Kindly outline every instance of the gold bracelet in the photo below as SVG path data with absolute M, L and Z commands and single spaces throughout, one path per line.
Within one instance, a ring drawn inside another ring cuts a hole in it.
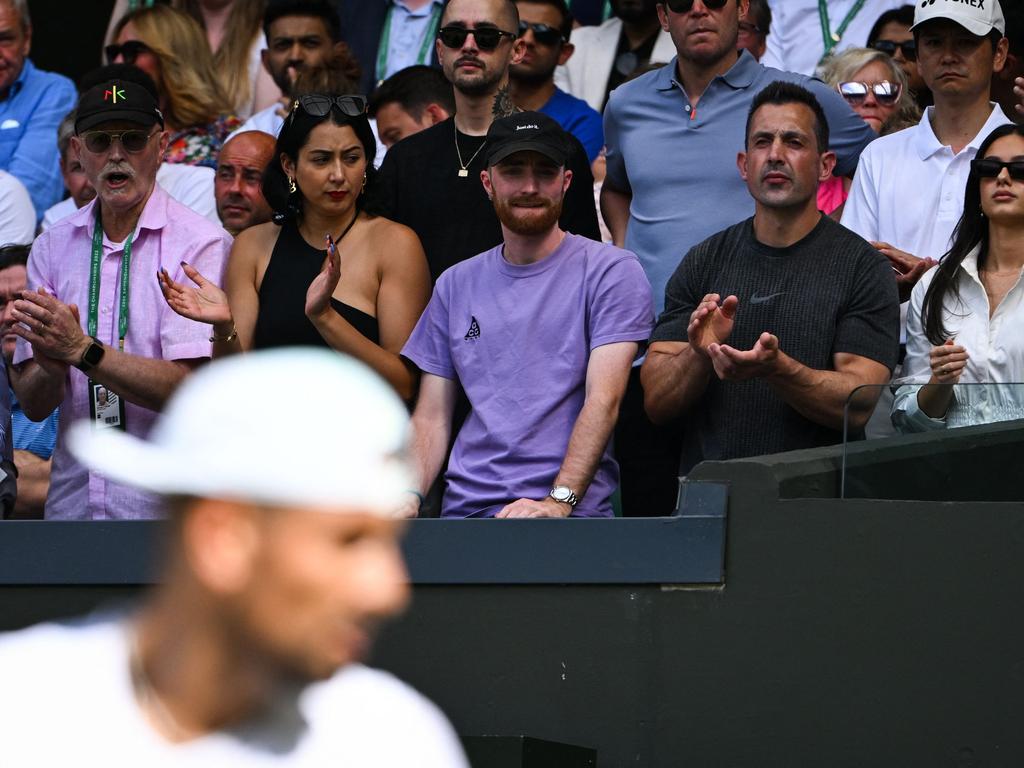
M 215 331 L 211 336 L 209 340 L 212 343 L 221 342 L 225 342 L 225 343 L 233 341 L 237 336 L 237 330 L 233 324 L 231 331 L 227 336 L 223 337 L 218 337 Z

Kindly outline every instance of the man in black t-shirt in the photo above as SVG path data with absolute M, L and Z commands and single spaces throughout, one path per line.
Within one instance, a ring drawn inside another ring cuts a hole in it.
M 895 279 L 887 260 L 865 241 L 821 214 L 816 207 L 817 185 L 830 176 L 836 157 L 828 150 L 828 123 L 812 93 L 794 84 L 773 82 L 755 98 L 748 117 L 745 152 L 738 154 L 738 167 L 756 203 L 756 216 L 711 237 L 688 252 L 666 288 L 666 308 L 655 329 L 641 375 L 648 415 L 658 423 L 686 413 L 688 420 L 680 471 L 685 474 L 700 460 L 734 458 L 839 443 L 848 399 L 850 431 L 859 432 L 872 412 L 879 390 L 849 398 L 855 388 L 887 383 L 898 354 L 899 312 Z
M 481 182 L 481 172 L 485 170 L 485 136 L 493 120 L 514 110 L 509 95 L 509 67 L 523 57 L 523 43 L 518 37 L 519 19 L 515 3 L 508 0 L 451 0 L 444 10 L 436 46 L 441 67 L 454 88 L 456 116 L 398 142 L 387 153 L 366 210 L 408 225 L 420 237 L 434 281 L 448 267 L 502 243 L 501 227 Z M 560 226 L 571 233 L 601 240 L 593 192 L 593 178 L 583 147 L 572 138 L 573 149 L 566 167 L 573 172 L 574 182 L 566 196 Z

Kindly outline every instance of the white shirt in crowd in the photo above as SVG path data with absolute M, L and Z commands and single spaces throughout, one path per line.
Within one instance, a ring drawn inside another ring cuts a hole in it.
M 439 710 L 424 697 L 389 674 L 352 664 L 328 680 L 307 686 L 294 701 L 281 697 L 274 709 L 241 728 L 218 732 L 180 744 L 169 743 L 153 730 L 138 705 L 131 680 L 127 623 L 103 619 L 75 627 L 47 623 L 0 638 L 0 766 L 77 766 L 84 768 L 115 766 L 144 766 L 148 768 L 205 768 L 363 766 L 382 768 L 468 768 L 454 731 Z
M 24 185 L 14 176 L 0 169 L 0 246 L 12 244 L 31 244 L 35 234 L 36 213 L 30 197 Z
M 221 225 L 217 212 L 214 190 L 215 171 L 207 167 L 165 162 L 157 169 L 156 180 L 170 196 L 216 224 Z M 46 230 L 58 221 L 75 212 L 77 208 L 72 198 L 66 198 L 50 208 L 44 214 L 41 225 L 41 230 Z
M 812 76 L 825 52 L 824 34 L 818 0 L 767 0 L 773 16 L 765 55 L 760 61 L 765 66 Z M 839 42 L 832 50 L 837 53 L 848 47 L 864 46 L 875 22 L 886 11 L 910 4 L 909 0 L 867 0 L 851 20 Z M 835 33 L 858 0 L 826 0 L 830 31 Z
M 918 407 L 917 391 L 931 376 L 929 353 L 933 345 L 925 335 L 921 318 L 921 310 L 926 292 L 938 269 L 931 269 L 913 289 L 907 323 L 907 353 L 901 387 L 896 392 L 892 416 L 902 432 L 917 432 L 1024 418 L 1024 343 L 1024 286 L 1020 279 L 1009 291 L 989 319 L 990 307 L 987 295 L 978 273 L 977 260 L 980 248 L 976 248 L 962 263 L 957 276 L 960 302 L 948 294 L 943 305 L 943 325 L 948 337 L 967 350 L 969 360 L 959 382 L 954 388 L 954 398 L 944 419 L 932 419 Z M 1009 385 L 1005 386 L 977 386 L 978 383 Z

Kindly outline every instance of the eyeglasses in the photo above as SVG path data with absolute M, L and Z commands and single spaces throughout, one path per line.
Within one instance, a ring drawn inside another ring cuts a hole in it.
M 839 83 L 836 87 L 838 91 L 849 104 L 854 107 L 862 105 L 866 100 L 868 94 L 871 93 L 879 104 L 883 106 L 891 106 L 897 103 L 901 94 L 900 84 L 883 81 L 872 84 L 854 81 Z
M 152 49 L 143 42 L 136 40 L 130 40 L 120 44 L 112 44 L 105 47 L 105 53 L 108 63 L 114 63 L 119 56 L 122 56 L 125 63 L 130 64 L 135 64 L 138 56 L 144 53 L 152 52 Z
M 293 104 L 292 115 L 300 108 L 312 117 L 322 117 L 328 115 L 333 107 L 337 107 L 342 114 L 351 117 L 358 117 L 364 115 L 366 111 L 367 102 L 366 98 L 359 94 L 349 95 L 307 94 L 296 98 Z
M 872 44 L 871 47 L 892 57 L 898 49 L 902 51 L 903 57 L 908 61 L 917 61 L 917 45 L 914 39 L 901 42 L 879 40 Z
M 463 27 L 443 27 L 438 30 L 438 37 L 447 48 L 458 49 L 464 45 L 471 32 L 479 49 L 485 51 L 491 51 L 497 48 L 504 36 L 512 40 L 517 39 L 519 35 L 501 30 L 495 27 L 479 27 L 471 29 Z
M 986 158 L 972 160 L 972 170 L 981 178 L 995 178 L 999 176 L 1004 168 L 1008 171 L 1011 178 L 1018 181 L 1024 181 L 1024 161 L 1014 161 L 1006 162 L 993 158 Z
M 523 38 L 528 30 L 532 30 L 535 41 L 542 45 L 549 46 L 553 46 L 560 42 L 564 39 L 560 29 L 541 23 L 529 23 L 524 21 L 520 21 L 519 26 L 519 37 Z
M 684 14 L 691 11 L 694 4 L 694 0 L 666 0 L 665 3 L 670 10 L 678 14 Z M 710 10 L 718 10 L 722 8 L 726 5 L 727 0 L 702 0 L 703 5 Z
M 748 22 L 741 21 L 738 25 L 739 31 L 742 34 L 753 35 L 757 35 L 761 34 L 761 29 L 757 26 Z
M 83 133 L 80 137 L 88 151 L 97 154 L 106 152 L 111 146 L 113 140 L 117 139 L 126 152 L 133 153 L 142 152 L 146 147 L 150 138 L 157 133 L 136 129 L 119 132 L 91 131 Z

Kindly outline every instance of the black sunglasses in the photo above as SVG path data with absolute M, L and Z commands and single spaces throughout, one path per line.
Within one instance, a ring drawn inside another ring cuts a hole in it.
M 547 46 L 553 46 L 564 39 L 561 31 L 557 28 L 541 23 L 529 23 L 524 21 L 520 21 L 519 26 L 519 37 L 523 38 L 528 30 L 532 30 L 535 42 Z
M 130 153 L 138 153 L 144 150 L 150 138 L 157 134 L 144 130 L 135 129 L 120 132 L 90 131 L 81 134 L 80 138 L 88 151 L 97 154 L 105 152 L 109 149 L 114 139 L 119 140 L 124 150 Z
M 1008 171 L 1011 178 L 1018 181 L 1024 181 L 1024 161 L 1014 161 L 1006 162 L 993 158 L 986 158 L 972 160 L 972 170 L 981 178 L 995 178 L 999 176 L 1004 168 Z
M 864 103 L 869 92 L 873 94 L 878 104 L 885 106 L 891 106 L 897 103 L 900 97 L 901 89 L 899 84 L 883 81 L 872 84 L 856 81 L 840 82 L 836 87 L 838 91 L 851 106 L 859 106 Z
M 152 49 L 143 42 L 136 40 L 130 40 L 120 44 L 112 44 L 105 47 L 105 53 L 108 63 L 114 63 L 118 56 L 122 56 L 125 63 L 133 65 L 140 54 L 153 51 Z
M 917 45 L 915 39 L 911 39 L 903 42 L 898 42 L 879 40 L 872 44 L 871 47 L 892 57 L 896 54 L 897 49 L 901 50 L 904 58 L 908 61 L 917 61 Z
M 464 45 L 470 33 L 473 34 L 477 47 L 484 51 L 491 51 L 497 48 L 504 36 L 512 40 L 517 39 L 518 35 L 501 30 L 495 27 L 479 27 L 471 29 L 463 27 L 443 27 L 438 30 L 438 37 L 447 48 L 458 49 Z
M 675 13 L 682 14 L 690 12 L 694 4 L 694 0 L 666 0 L 665 4 L 669 9 Z M 726 6 L 727 0 L 702 0 L 704 6 L 711 10 L 718 10 Z
M 309 115 L 313 117 L 322 117 L 328 115 L 332 108 L 336 107 L 343 114 L 350 117 L 358 117 L 366 113 L 367 99 L 359 94 L 349 95 L 307 94 L 296 98 L 292 107 L 292 116 L 300 108 Z

